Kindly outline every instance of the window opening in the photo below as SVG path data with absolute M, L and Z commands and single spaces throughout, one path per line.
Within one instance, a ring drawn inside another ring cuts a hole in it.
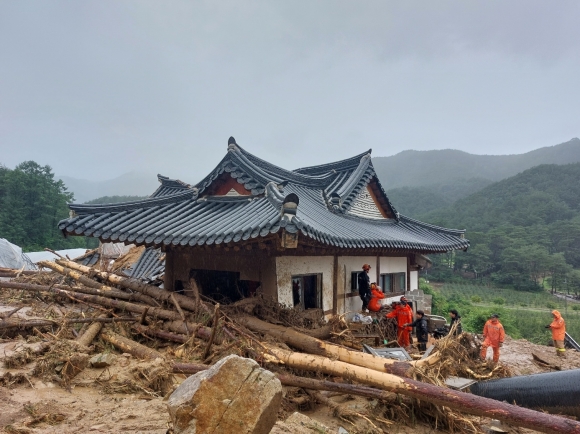
M 351 292 L 354 292 L 359 290 L 358 283 L 358 277 L 361 272 L 351 272 Z
M 322 292 L 321 290 L 322 274 L 313 274 L 309 275 L 304 275 L 292 276 L 292 293 L 294 306 L 300 306 L 304 309 L 309 309 L 322 308 Z
M 380 275 L 380 283 L 379 283 L 384 293 L 393 293 L 404 292 L 406 289 L 406 275 L 405 271 L 400 273 L 386 273 Z

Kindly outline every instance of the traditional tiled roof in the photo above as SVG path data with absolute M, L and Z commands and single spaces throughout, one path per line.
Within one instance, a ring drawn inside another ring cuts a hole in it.
M 165 273 L 165 256 L 160 249 L 150 247 L 145 249 L 139 259 L 124 273 L 130 277 L 142 280 L 153 281 Z
M 376 248 L 430 252 L 439 252 L 467 248 L 469 243 L 463 236 L 464 231 L 441 228 L 416 221 L 398 214 L 388 199 L 375 174 L 369 151 L 346 160 L 324 165 L 303 168 L 292 171 L 280 168 L 256 157 L 240 148 L 231 137 L 226 155 L 214 170 L 194 187 L 162 176 L 158 176 L 161 186 L 146 200 L 108 205 L 68 205 L 75 215 L 59 222 L 59 228 L 66 234 L 98 237 L 102 240 L 140 244 L 149 246 L 218 244 L 243 241 L 279 232 L 282 228 L 291 233 L 299 232 L 321 244 L 343 248 Z M 252 194 L 246 196 L 209 196 L 210 186 L 226 172 Z M 370 190 L 380 205 L 373 217 L 355 210 L 360 208 L 360 197 Z M 283 203 L 292 193 L 299 197 L 296 213 L 283 211 Z

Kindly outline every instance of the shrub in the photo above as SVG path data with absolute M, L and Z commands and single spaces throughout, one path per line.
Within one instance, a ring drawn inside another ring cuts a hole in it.
M 493 298 L 492 302 L 497 305 L 504 305 L 506 300 L 505 299 L 501 297 L 498 297 L 494 299 Z
M 475 303 L 479 303 L 483 300 L 482 299 L 480 296 L 476 295 L 475 295 L 471 297 L 471 301 Z
M 572 306 L 572 310 L 577 311 L 579 311 L 580 309 L 580 305 L 576 304 Z
M 557 305 L 553 302 L 547 302 L 546 305 L 547 308 L 552 309 L 556 309 L 557 307 Z

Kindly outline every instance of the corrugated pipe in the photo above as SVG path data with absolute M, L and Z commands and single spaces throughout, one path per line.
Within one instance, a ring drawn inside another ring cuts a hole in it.
M 476 383 L 470 387 L 470 391 L 476 395 L 510 403 L 533 409 L 541 409 L 550 413 L 580 416 L 580 369 L 569 370 L 524 376 L 519 376 Z

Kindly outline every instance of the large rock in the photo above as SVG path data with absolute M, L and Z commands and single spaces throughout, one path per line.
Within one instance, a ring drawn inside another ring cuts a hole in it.
M 168 400 L 168 408 L 174 427 L 175 434 L 268 434 L 275 423 L 282 396 L 281 382 L 269 371 L 263 369 L 253 360 L 230 355 L 217 363 L 209 369 L 189 377 L 172 393 Z

